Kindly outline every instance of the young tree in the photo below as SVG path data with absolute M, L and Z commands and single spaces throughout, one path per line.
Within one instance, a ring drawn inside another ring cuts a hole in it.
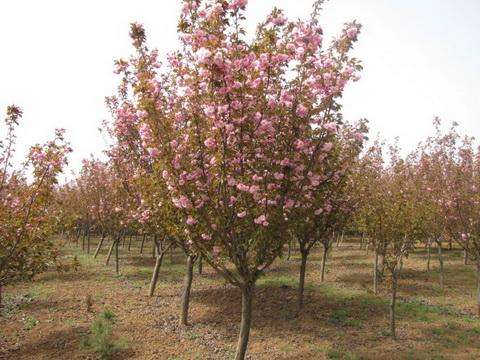
M 57 176 L 67 162 L 66 156 L 71 150 L 65 141 L 63 130 L 56 130 L 54 139 L 43 145 L 36 145 L 31 147 L 24 165 L 23 169 L 17 169 L 12 166 L 12 159 L 15 149 L 15 129 L 22 114 L 21 110 L 15 106 L 8 106 L 5 122 L 7 127 L 7 136 L 0 144 L 0 246 L 0 305 L 1 303 L 1 289 L 6 283 L 19 279 L 30 278 L 47 268 L 57 258 L 57 249 L 52 240 L 52 236 L 55 229 L 55 216 L 52 205 L 57 181 Z M 27 180 L 26 169 L 32 169 L 32 181 Z

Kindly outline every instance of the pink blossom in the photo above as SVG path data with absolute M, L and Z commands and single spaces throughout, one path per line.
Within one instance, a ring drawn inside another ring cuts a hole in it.
M 200 64 L 207 64 L 209 63 L 211 59 L 210 59 L 212 55 L 211 51 L 205 48 L 201 48 L 196 52 L 197 60 L 198 60 Z
M 215 139 L 214 139 L 210 137 L 211 138 L 207 138 L 204 142 L 204 144 L 207 148 L 211 149 L 215 149 L 216 147 L 216 143 Z
M 244 212 L 237 213 L 237 216 L 240 218 L 244 218 L 246 216 L 247 212 L 246 211 L 242 211 Z
M 308 114 L 308 109 L 302 104 L 300 104 L 297 109 L 296 113 L 299 117 L 303 118 L 304 117 Z
M 326 153 L 332 150 L 333 146 L 333 144 L 329 142 L 327 143 L 325 143 L 322 148 L 322 151 Z
M 192 217 L 190 216 L 189 215 L 186 221 L 187 224 L 191 226 L 195 225 L 199 222 Z
M 355 27 L 349 27 L 351 28 L 347 29 L 346 33 L 348 38 L 350 39 L 354 39 L 356 36 L 358 32 L 358 29 Z

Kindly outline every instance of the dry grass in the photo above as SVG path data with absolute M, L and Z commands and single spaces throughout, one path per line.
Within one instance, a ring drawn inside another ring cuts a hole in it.
M 388 335 L 388 282 L 383 283 L 379 296 L 371 294 L 372 255 L 358 249 L 358 244 L 343 244 L 340 248 L 334 247 L 330 261 L 327 265 L 326 282 L 320 285 L 320 254 L 313 253 L 308 264 L 307 273 L 306 308 L 300 317 L 294 317 L 297 277 L 299 259 L 294 255 L 291 260 L 279 259 L 259 283 L 254 304 L 254 317 L 249 349 L 249 359 L 480 359 L 480 320 L 473 313 L 475 306 L 475 277 L 473 267 L 463 265 L 460 250 L 446 251 L 446 291 L 443 295 L 437 284 L 438 275 L 433 261 L 433 271 L 426 273 L 425 253 L 419 250 L 406 261 L 400 284 L 398 315 L 398 340 L 394 341 Z M 85 334 L 96 315 L 107 308 L 116 314 L 116 335 L 127 340 L 127 347 L 116 354 L 114 359 L 229 359 L 233 355 L 238 327 L 240 295 L 237 289 L 227 285 L 204 263 L 204 275 L 195 275 L 193 287 L 189 327 L 183 328 L 178 325 L 179 303 L 185 258 L 179 252 L 165 258 L 155 298 L 146 296 L 154 261 L 151 255 L 151 244 L 147 245 L 144 255 L 138 255 L 140 242 L 134 242 L 131 252 L 121 248 L 121 276 L 115 276 L 113 266 L 103 266 L 107 245 L 96 260 L 75 248 L 68 248 L 65 256 L 77 255 L 81 264 L 80 271 L 60 274 L 47 272 L 31 283 L 24 283 L 7 288 L 6 306 L 0 319 L 0 359 L 91 359 L 93 355 L 79 346 L 81 336 Z M 87 295 L 91 300 L 91 312 L 86 305 Z

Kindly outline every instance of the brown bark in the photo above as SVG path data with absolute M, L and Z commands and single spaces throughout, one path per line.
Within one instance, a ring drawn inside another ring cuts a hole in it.
M 116 242 L 115 249 L 115 267 L 116 273 L 118 276 L 119 272 L 119 244 L 120 240 L 119 238 Z
M 428 239 L 427 246 L 427 271 L 430 271 L 431 253 L 431 239 Z
M 252 318 L 252 304 L 254 289 L 254 284 L 248 285 L 242 285 L 242 303 L 241 320 L 240 331 L 237 346 L 235 360 L 244 360 L 247 350 Z
M 395 340 L 396 338 L 396 329 L 395 308 L 396 303 L 397 283 L 397 273 L 396 268 L 392 273 L 392 285 L 391 292 L 390 313 L 390 325 L 391 335 Z
M 297 313 L 299 314 L 302 309 L 303 309 L 304 303 L 304 289 L 306 270 L 307 259 L 308 255 L 308 251 L 302 248 L 302 247 L 300 248 L 301 254 L 301 261 L 299 279 L 299 283 L 297 299 Z
M 143 252 L 144 245 L 146 237 L 146 234 L 143 234 L 142 239 L 140 250 L 140 254 L 144 253 Z
M 328 247 L 324 245 L 323 256 L 322 255 L 321 270 L 321 275 L 320 282 L 324 283 L 325 269 L 327 258 L 329 248 Z
M 202 275 L 203 271 L 203 263 L 202 258 L 200 255 L 198 262 L 199 260 L 198 265 L 198 271 L 199 275 Z
M 374 271 L 373 274 L 373 291 L 375 295 L 378 293 L 378 266 L 379 258 L 378 251 L 376 248 L 375 250 Z
M 159 272 L 161 267 L 164 255 L 164 251 L 161 251 L 157 256 L 157 257 L 154 270 L 151 281 L 149 291 L 149 295 L 151 298 L 154 294 L 154 293 L 158 279 Z
M 94 259 L 95 258 L 98 256 L 99 252 L 100 251 L 104 241 L 105 237 L 105 233 L 103 231 L 101 237 L 101 238 L 94 255 Z
M 112 243 L 109 249 L 106 260 L 106 265 L 109 265 L 109 262 L 115 245 L 116 241 L 115 237 L 113 240 L 112 238 Z
M 477 257 L 477 313 L 480 317 L 480 258 L 478 254 Z
M 191 288 L 193 277 L 193 269 L 195 258 L 190 254 L 187 258 L 187 269 L 184 280 L 184 289 L 182 295 L 181 303 L 182 307 L 181 320 L 181 325 L 188 326 L 188 314 Z
M 442 246 L 441 241 L 437 241 L 438 260 L 439 262 L 439 280 L 440 286 L 442 293 L 444 290 L 444 266 L 443 259 Z

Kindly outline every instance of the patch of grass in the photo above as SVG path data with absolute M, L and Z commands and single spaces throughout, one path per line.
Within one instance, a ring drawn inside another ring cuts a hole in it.
M 298 280 L 296 277 L 289 275 L 276 275 L 270 274 L 268 275 L 263 277 L 258 280 L 258 285 L 261 286 L 279 287 L 286 286 L 294 287 L 298 285 Z M 308 288 L 310 284 L 306 284 L 306 288 Z
M 326 352 L 326 355 L 327 359 L 334 360 L 358 360 L 361 359 L 354 354 L 349 351 L 338 349 L 329 348 Z
M 31 316 L 27 316 L 23 319 L 24 325 L 24 329 L 28 331 L 32 330 L 39 322 L 35 317 Z
M 340 309 L 333 311 L 329 318 L 329 321 L 334 324 L 344 326 L 348 326 L 358 328 L 362 326 L 362 321 L 359 319 L 351 318 L 348 311 L 345 309 Z
M 90 334 L 81 339 L 81 347 L 89 349 L 93 351 L 102 359 L 112 359 L 112 357 L 117 351 L 126 347 L 125 341 L 117 340 L 113 337 L 114 313 L 107 309 L 102 312 L 94 321 L 90 329 Z

